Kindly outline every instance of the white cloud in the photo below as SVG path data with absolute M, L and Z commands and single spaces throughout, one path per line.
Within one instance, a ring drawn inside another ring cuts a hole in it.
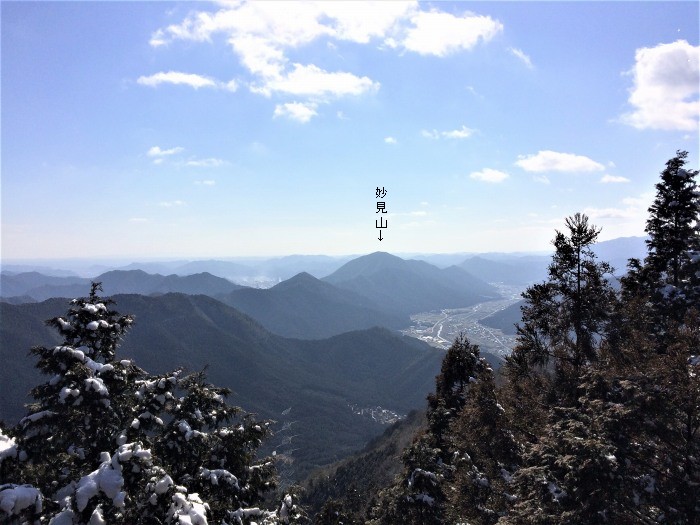
M 550 184 L 550 179 L 545 175 L 536 175 L 532 177 L 535 182 L 536 182 L 548 185 Z
M 441 138 L 456 139 L 465 139 L 471 137 L 476 131 L 467 127 L 462 124 L 461 128 L 449 131 L 439 131 L 435 129 L 431 130 L 421 130 L 421 135 L 426 138 L 434 140 L 437 140 Z
M 474 130 L 470 129 L 463 125 L 460 129 L 449 131 L 443 131 L 441 134 L 443 137 L 453 139 L 465 139 L 470 137 L 474 134 Z
M 411 18 L 412 27 L 406 31 L 406 36 L 400 44 L 406 49 L 424 55 L 433 55 L 443 57 L 449 54 L 463 50 L 469 50 L 476 46 L 480 40 L 489 41 L 503 30 L 503 25 L 498 21 L 486 16 L 481 16 L 467 13 L 461 17 L 455 16 L 449 13 L 433 10 L 429 11 L 418 11 Z
M 649 48 L 641 48 L 636 50 L 634 67 L 631 71 L 634 79 L 628 100 L 634 110 L 621 116 L 620 121 L 638 129 L 651 129 L 697 131 L 700 109 L 700 102 L 698 98 L 700 91 L 700 46 L 693 46 L 683 39 L 673 43 L 662 44 Z
M 274 92 L 309 98 L 319 104 L 318 97 L 339 97 L 376 91 L 381 85 L 368 77 L 345 71 L 328 72 L 313 64 L 291 64 L 287 54 L 322 38 L 327 39 L 326 48 L 336 54 L 336 40 L 366 45 L 374 41 L 381 47 L 412 51 L 420 54 L 440 56 L 471 49 L 481 41 L 489 41 L 504 29 L 501 23 L 489 17 L 468 13 L 458 16 L 433 8 L 424 10 L 418 1 L 304 2 L 271 1 L 259 2 L 223 2 L 213 11 L 193 11 L 181 22 L 157 30 L 149 41 L 153 47 L 160 47 L 176 40 L 211 42 L 215 35 L 222 35 L 252 77 L 249 83 L 253 92 L 269 96 Z M 140 78 L 139 82 L 151 85 L 166 81 L 184 83 L 198 87 L 237 87 L 237 83 L 223 84 L 213 79 L 171 72 Z M 276 112 L 291 112 L 278 105 Z
M 317 110 L 317 104 L 313 103 L 307 103 L 293 102 L 291 103 L 279 104 L 275 106 L 274 117 L 286 117 L 302 123 L 308 123 L 313 117 L 318 115 Z
M 614 175 L 604 174 L 600 181 L 602 183 L 626 183 L 631 181 L 627 178 L 622 176 L 612 176 Z
M 512 48 L 512 47 L 508 49 L 510 53 L 514 55 L 524 63 L 528 69 L 534 69 L 532 62 L 530 57 L 521 50 L 517 48 Z
M 580 172 L 599 171 L 604 169 L 603 165 L 587 157 L 573 154 L 556 152 L 548 150 L 544 150 L 537 153 L 524 156 L 520 155 L 514 164 L 529 172 L 546 172 L 550 171 L 569 172 Z
M 237 91 L 238 87 L 238 83 L 234 80 L 230 80 L 230 81 L 226 83 L 221 85 L 222 88 L 228 91 L 233 92 Z
M 510 176 L 504 172 L 488 168 L 484 168 L 484 169 L 478 172 L 473 172 L 470 174 L 470 178 L 481 181 L 491 183 L 498 183 L 502 182 Z
M 214 180 L 198 180 L 194 182 L 197 185 L 201 185 L 212 186 L 216 184 L 216 181 Z
M 342 72 L 330 73 L 314 65 L 308 65 L 294 64 L 292 72 L 272 78 L 266 79 L 263 85 L 251 87 L 253 91 L 268 96 L 273 92 L 302 96 L 325 97 L 329 96 L 338 97 L 349 95 L 359 95 L 368 91 L 379 89 L 380 84 L 367 77 L 359 77 L 350 73 Z
M 398 143 L 397 139 L 391 136 L 388 136 L 384 138 L 384 141 L 385 143 L 394 145 Z
M 187 166 L 196 167 L 206 167 L 204 168 L 217 167 L 221 166 L 226 163 L 222 159 L 214 158 L 207 158 L 205 159 L 195 159 L 187 161 L 186 164 Z
M 147 222 L 147 219 L 145 218 L 135 217 L 129 219 L 129 222 L 136 223 L 142 223 Z
M 159 206 L 164 207 L 176 207 L 181 206 L 185 204 L 184 201 L 179 200 L 176 200 L 172 201 L 162 201 L 158 203 Z
M 217 87 L 217 82 L 210 78 L 201 75 L 185 73 L 173 71 L 161 72 L 148 76 L 142 76 L 137 79 L 137 83 L 151 87 L 156 87 L 161 84 L 187 85 L 195 89 L 206 87 Z
M 160 157 L 173 155 L 184 151 L 184 148 L 180 147 L 176 147 L 168 149 L 163 150 L 158 146 L 153 146 L 148 150 L 147 155 L 151 157 Z
M 205 87 L 219 89 L 234 92 L 238 89 L 238 83 L 234 80 L 225 83 L 202 75 L 172 71 L 168 72 L 159 72 L 149 76 L 142 76 L 137 79 L 137 83 L 143 85 L 155 88 L 162 84 L 185 85 L 197 89 Z

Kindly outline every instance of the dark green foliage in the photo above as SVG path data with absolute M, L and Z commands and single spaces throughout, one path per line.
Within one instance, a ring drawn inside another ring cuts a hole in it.
M 371 512 L 371 523 L 379 525 L 398 523 L 414 524 L 435 523 L 449 523 L 449 500 L 455 475 L 465 458 L 464 452 L 454 447 L 462 445 L 455 437 L 454 425 L 465 407 L 470 405 L 483 396 L 479 383 L 484 381 L 493 392 L 493 379 L 492 372 L 487 363 L 479 354 L 479 346 L 472 345 L 464 335 L 460 335 L 448 350 L 444 358 L 440 373 L 437 377 L 435 393 L 429 396 L 428 421 L 427 428 L 417 436 L 413 444 L 405 450 L 403 458 L 404 470 L 394 483 L 381 494 L 377 505 Z M 463 417 L 469 420 L 469 413 Z M 462 425 L 470 424 L 462 420 Z
M 531 286 L 523 295 L 526 301 L 522 309 L 522 324 L 517 327 L 518 339 L 512 354 L 506 361 L 506 372 L 513 381 L 525 380 L 534 374 L 543 375 L 549 386 L 543 393 L 544 397 L 550 396 L 565 397 L 572 401 L 578 380 L 585 367 L 594 362 L 597 358 L 601 341 L 606 334 L 611 311 L 615 302 L 615 293 L 605 276 L 612 273 L 612 268 L 606 262 L 597 262 L 591 248 L 601 230 L 589 225 L 586 215 L 576 214 L 566 219 L 568 235 L 557 231 L 554 241 L 555 251 L 549 270 L 549 281 Z
M 466 522 L 476 525 L 492 525 L 505 513 L 509 503 L 513 498 L 510 484 L 513 472 L 517 471 L 520 461 L 520 447 L 516 441 L 504 409 L 499 402 L 492 371 L 487 368 L 479 373 L 470 386 L 465 405 L 451 427 L 451 448 L 457 457 L 453 462 L 455 466 L 454 481 L 447 494 L 448 500 L 447 512 L 454 522 Z
M 364 450 L 333 465 L 319 469 L 305 482 L 304 504 L 312 515 L 321 512 L 325 507 L 344 516 L 363 523 L 368 510 L 373 506 L 379 491 L 390 484 L 403 468 L 402 458 L 403 450 L 412 443 L 414 436 L 426 422 L 425 411 L 413 411 L 406 418 L 392 425 L 380 436 L 368 443 Z
M 700 212 L 700 200 L 695 179 L 699 171 L 685 169 L 687 151 L 678 151 L 676 157 L 668 161 L 664 170 L 661 174 L 661 180 L 656 186 L 657 193 L 653 204 L 649 209 L 650 216 L 647 222 L 646 230 L 650 237 L 647 243 L 649 251 L 646 261 L 657 278 L 659 286 L 670 285 L 685 290 L 698 280 L 693 271 L 699 267 L 692 262 L 693 257 L 700 249 L 700 234 L 697 223 Z
M 656 186 L 656 197 L 650 209 L 646 229 L 649 236 L 647 243 L 649 251 L 643 265 L 637 260 L 630 260 L 630 274 L 623 282 L 623 293 L 629 296 L 635 295 L 643 298 L 651 304 L 647 315 L 654 324 L 653 330 L 659 352 L 666 349 L 665 337 L 673 324 L 682 322 L 688 308 L 700 304 L 700 199 L 696 179 L 698 171 L 685 168 L 687 152 L 678 151 L 676 156 L 668 161 L 661 175 L 661 180 Z

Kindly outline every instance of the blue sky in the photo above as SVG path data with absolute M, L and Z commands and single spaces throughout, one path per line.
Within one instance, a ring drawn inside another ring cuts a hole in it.
M 566 216 L 582 210 L 603 228 L 602 239 L 642 234 L 659 172 L 679 148 L 689 151 L 690 167 L 698 168 L 699 15 L 697 2 L 340 2 L 177 3 L 161 2 L 2 2 L 2 259 L 81 257 L 92 258 L 219 257 L 313 254 L 520 251 L 545 250 Z M 378 241 L 375 187 L 387 189 L 384 240 Z

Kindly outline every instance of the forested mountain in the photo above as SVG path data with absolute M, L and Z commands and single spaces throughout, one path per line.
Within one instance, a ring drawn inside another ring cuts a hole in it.
M 464 307 L 499 295 L 497 290 L 481 280 L 454 266 L 442 270 L 423 261 L 407 260 L 382 252 L 376 252 L 369 255 L 357 258 L 347 263 L 323 280 L 338 287 L 352 291 L 370 299 L 380 306 L 383 311 L 404 315 L 437 309 Z
M 7 297 L 30 296 L 29 292 L 35 289 L 42 289 L 52 287 L 60 287 L 64 289 L 69 289 L 73 285 L 82 286 L 83 291 L 90 281 L 81 277 L 46 275 L 35 271 L 15 273 L 7 273 L 3 271 L 0 275 L 0 294 L 3 298 Z M 49 297 L 40 297 L 41 301 L 42 300 Z
M 516 324 L 521 322 L 522 318 L 521 308 L 526 303 L 523 301 L 519 301 L 516 303 L 511 305 L 480 320 L 479 323 L 490 327 L 502 330 L 504 334 L 513 335 L 517 333 L 516 328 Z
M 440 361 L 442 353 L 415 339 L 398 337 L 383 329 L 351 332 L 317 342 L 287 339 L 271 334 L 256 322 L 232 308 L 208 297 L 168 294 L 163 296 L 119 295 L 114 297 L 118 309 L 134 315 L 136 321 L 118 353 L 134 360 L 141 366 L 158 374 L 179 366 L 195 372 L 207 367 L 209 379 L 216 384 L 234 389 L 233 402 L 266 417 L 278 419 L 284 410 L 291 408 L 291 417 L 295 422 L 294 457 L 297 476 L 312 467 L 338 459 L 359 448 L 381 430 L 381 425 L 368 417 L 355 415 L 350 407 L 381 407 L 403 414 L 422 405 Z M 0 331 L 0 360 L 6 364 L 0 370 L 4 393 L 0 401 L 0 418 L 12 424 L 21 417 L 28 386 L 39 383 L 39 376 L 27 354 L 28 349 L 39 343 L 51 346 L 60 342 L 43 321 L 65 310 L 66 299 L 52 299 L 38 304 L 11 305 L 0 302 L 0 315 L 3 321 Z
M 93 279 L 70 277 L 54 277 L 42 275 L 35 272 L 12 275 L 2 275 L 2 297 L 27 296 L 39 301 L 55 297 L 79 297 L 92 281 L 101 282 L 107 295 L 130 293 L 146 295 L 176 292 L 195 295 L 200 294 L 212 296 L 227 293 L 243 287 L 227 280 L 207 273 L 194 274 L 185 276 L 171 275 L 149 274 L 141 270 L 114 270 L 102 274 Z
M 409 316 L 402 316 L 381 312 L 378 306 L 367 298 L 317 279 L 307 273 L 301 273 L 268 289 L 243 288 L 217 297 L 221 301 L 251 316 L 272 332 L 287 337 L 310 339 L 323 338 L 349 331 L 379 326 L 395 329 L 404 328 L 410 324 Z

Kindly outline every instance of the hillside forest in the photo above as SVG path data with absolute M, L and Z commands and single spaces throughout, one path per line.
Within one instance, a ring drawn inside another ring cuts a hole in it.
M 0 523 L 69 525 L 130 524 L 319 524 L 337 525 L 462 524 L 479 525 L 700 524 L 700 197 L 696 171 L 686 167 L 687 152 L 679 151 L 663 168 L 646 224 L 647 254 L 643 259 L 631 258 L 624 272 L 597 258 L 593 248 L 601 231 L 583 213 L 570 216 L 552 240 L 554 251 L 545 279 L 524 291 L 515 345 L 500 367 L 462 334 L 441 354 L 414 345 L 398 371 L 378 360 L 405 394 L 425 371 L 440 368 L 427 400 L 427 411 L 415 411 L 359 452 L 290 485 L 280 475 L 284 459 L 266 444 L 275 439 L 272 423 L 228 402 L 233 390 L 210 384 L 219 367 L 201 361 L 193 366 L 149 373 L 136 358 L 120 353 L 135 322 L 132 315 L 119 313 L 113 300 L 103 296 L 100 283 L 92 283 L 88 295 L 72 300 L 67 311 L 46 321 L 58 343 L 50 345 L 15 350 L 14 359 L 30 359 L 42 375 L 19 422 L 0 425 Z M 307 407 L 317 407 L 309 386 L 325 368 L 335 376 L 322 388 L 337 401 L 332 381 L 359 390 L 375 387 L 332 368 L 344 355 L 364 359 L 343 336 L 317 341 L 318 347 L 306 354 L 282 337 L 276 339 L 255 325 L 261 351 L 278 342 L 285 347 L 262 365 L 246 364 L 239 375 L 250 389 L 273 390 L 277 381 L 306 385 Z M 224 309 L 197 298 L 197 309 L 207 308 L 212 331 Z M 327 340 L 338 350 L 321 360 Z M 300 370 L 310 370 L 288 378 L 280 370 Z M 158 327 L 140 326 L 141 330 L 161 335 Z M 139 299 L 142 308 L 162 304 Z M 304 367 L 291 368 L 294 360 L 303 360 Z M 236 317 L 241 327 L 253 322 Z M 166 364 L 180 364 L 173 355 Z M 235 287 L 224 292 L 235 297 Z

